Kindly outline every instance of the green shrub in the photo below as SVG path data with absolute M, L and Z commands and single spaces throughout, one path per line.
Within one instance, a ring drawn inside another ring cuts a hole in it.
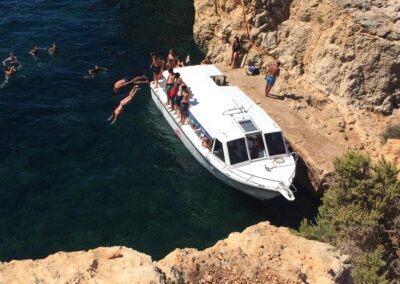
M 352 272 L 353 279 L 355 283 L 359 283 L 361 284 L 365 283 L 374 284 L 385 284 L 389 282 L 386 279 L 386 273 L 381 274 L 380 272 L 386 263 L 382 259 L 383 254 L 384 250 L 382 246 L 378 246 L 374 251 L 369 253 L 365 253 L 355 258 L 355 268 Z
M 303 221 L 299 229 L 300 234 L 306 237 L 330 243 L 342 249 L 344 253 L 351 254 L 356 261 L 354 271 L 358 273 L 355 277 L 361 278 L 360 273 L 369 266 L 374 267 L 366 277 L 372 281 L 384 279 L 386 274 L 381 271 L 383 265 L 387 271 L 391 268 L 384 263 L 388 263 L 394 259 L 382 259 L 382 255 L 393 258 L 395 248 L 387 231 L 393 229 L 393 222 L 400 213 L 400 184 L 397 178 L 399 171 L 393 164 L 387 162 L 383 159 L 373 167 L 369 158 L 357 152 L 352 151 L 347 153 L 341 158 L 335 160 L 336 177 L 333 186 L 327 190 L 322 199 L 323 203 L 319 209 L 318 216 L 314 223 L 307 220 Z M 390 271 L 389 275 L 395 278 L 400 276 Z M 358 282 L 362 283 L 383 283 L 381 282 Z
M 389 139 L 400 139 L 400 124 L 396 124 L 394 125 L 388 126 L 385 131 L 384 130 L 383 137 L 385 142 Z

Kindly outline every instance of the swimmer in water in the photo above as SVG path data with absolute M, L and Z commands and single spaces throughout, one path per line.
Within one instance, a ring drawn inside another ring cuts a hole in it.
M 18 63 L 20 63 L 15 55 L 11 52 L 9 55 L 9 57 L 2 61 L 3 65 L 3 66 L 18 65 L 20 64 Z
M 133 79 L 129 81 L 125 78 L 117 81 L 114 85 L 114 93 L 117 94 L 119 90 L 120 89 L 125 86 L 131 83 L 133 84 L 133 86 L 149 84 L 148 78 L 145 76 L 137 76 L 139 77 L 134 77 Z
M 5 66 L 4 72 L 5 74 L 5 78 L 7 82 L 16 71 L 15 67 L 13 66 Z
M 48 49 L 48 53 L 53 56 L 57 52 L 58 48 L 54 42 L 51 47 Z
M 102 73 L 107 71 L 107 68 L 98 66 L 99 65 L 95 65 L 93 69 L 88 70 L 88 74 L 93 77 L 94 77 Z
M 29 54 L 30 54 L 34 57 L 36 57 L 38 54 L 39 50 L 35 45 L 34 47 L 30 52 L 29 50 Z
M 124 107 L 132 101 L 136 94 L 140 89 L 136 85 L 131 91 L 127 97 L 120 101 L 120 102 L 119 106 L 118 106 L 107 120 L 107 121 L 111 121 L 110 124 L 111 125 L 115 123 L 121 114 L 124 109 Z

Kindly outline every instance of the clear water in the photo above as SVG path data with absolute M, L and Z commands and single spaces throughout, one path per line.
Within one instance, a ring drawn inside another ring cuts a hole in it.
M 105 121 L 128 90 L 116 96 L 112 92 L 113 81 L 125 76 L 139 75 L 148 72 L 150 51 L 166 52 L 172 46 L 184 57 L 189 52 L 194 62 L 199 61 L 201 57 L 192 40 L 192 26 L 194 14 L 192 1 L 103 1 L 1 0 L 0 5 L 0 55 L 5 59 L 12 50 L 24 64 L 12 80 L 0 92 L 0 261 L 27 258 L 39 258 L 60 250 L 71 251 L 94 248 L 100 246 L 124 245 L 149 254 L 157 260 L 176 247 L 194 247 L 202 249 L 227 236 L 230 232 L 237 231 L 263 220 L 268 220 L 275 224 L 296 227 L 302 218 L 314 213 L 314 205 L 302 194 L 298 194 L 298 201 L 291 203 L 279 198 L 266 202 L 261 202 L 241 193 L 217 180 L 196 162 L 189 152 L 182 146 L 151 101 L 148 89 L 144 89 L 126 109 L 116 125 L 110 127 Z M 54 41 L 61 48 L 55 57 L 50 57 L 43 51 L 35 61 L 27 52 L 34 46 L 47 47 Z M 93 80 L 83 80 L 83 75 L 95 64 L 106 66 L 110 71 Z

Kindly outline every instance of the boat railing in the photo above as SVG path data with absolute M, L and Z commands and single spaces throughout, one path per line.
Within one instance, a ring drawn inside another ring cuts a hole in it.
M 259 186 L 260 187 L 265 187 L 265 186 L 253 180 L 254 178 L 265 180 L 271 182 L 276 183 L 275 189 L 278 191 L 282 191 L 282 190 L 286 191 L 289 196 L 291 196 L 295 193 L 297 192 L 297 188 L 293 185 L 291 181 L 294 177 L 295 173 L 295 169 L 292 173 L 288 181 L 290 181 L 290 186 L 286 186 L 284 182 L 281 180 L 273 179 L 259 176 L 252 174 L 250 174 L 239 169 L 235 170 L 238 171 L 248 176 L 248 177 L 245 182 L 250 182 Z M 295 163 L 296 166 L 297 164 L 298 158 L 298 154 L 295 152 L 291 152 L 285 157 L 293 156 Z M 232 171 L 230 172 L 232 173 L 243 179 L 244 177 Z

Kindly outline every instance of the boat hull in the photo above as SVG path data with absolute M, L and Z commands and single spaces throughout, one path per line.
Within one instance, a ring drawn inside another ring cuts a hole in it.
M 281 194 L 279 192 L 260 188 L 252 186 L 251 185 L 242 183 L 233 179 L 227 174 L 222 172 L 218 169 L 212 165 L 209 158 L 201 154 L 198 150 L 193 144 L 184 132 L 179 124 L 167 109 L 164 104 L 156 93 L 153 88 L 150 88 L 153 101 L 175 133 L 176 135 L 181 141 L 198 162 L 217 178 L 229 185 L 239 190 L 260 200 L 265 200 L 273 198 Z

